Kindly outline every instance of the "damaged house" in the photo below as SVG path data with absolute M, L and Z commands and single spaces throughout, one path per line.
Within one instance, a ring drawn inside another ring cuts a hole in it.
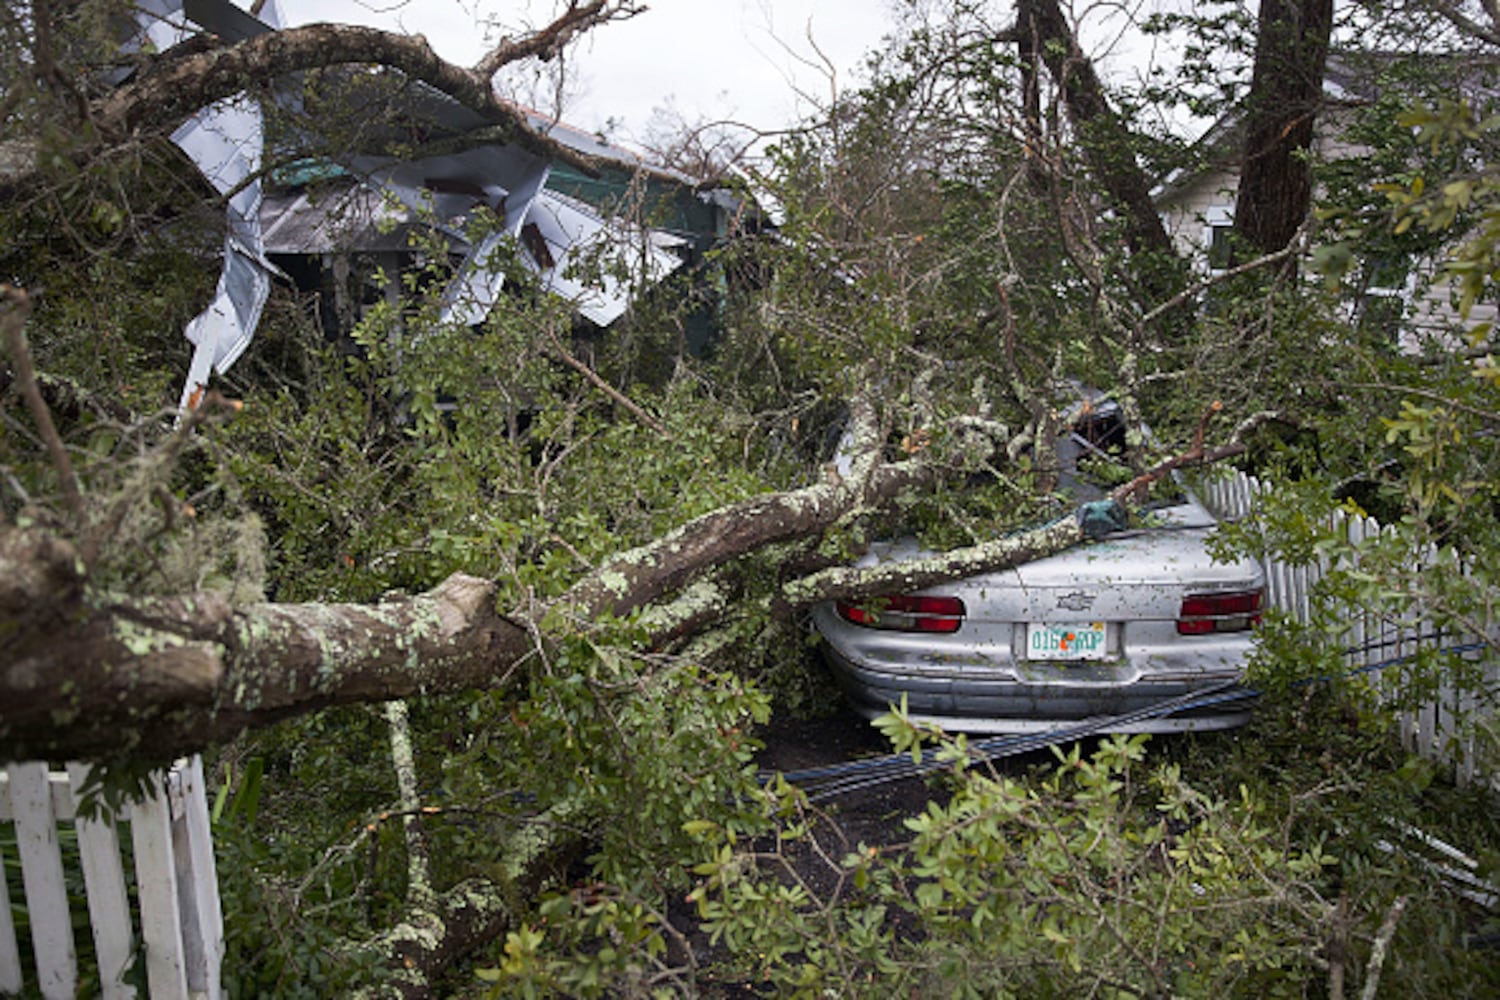
M 517 261 L 536 275 L 539 287 L 570 302 L 583 322 L 606 328 L 626 313 L 633 295 L 680 271 L 701 269 L 708 251 L 749 213 L 739 197 L 674 171 L 652 166 L 631 152 L 519 107 L 515 123 L 498 123 L 419 82 L 380 73 L 346 73 L 335 80 L 319 79 L 322 92 L 309 95 L 297 82 L 278 84 L 273 92 L 282 118 L 310 130 L 320 122 L 312 101 L 338 106 L 345 121 L 368 109 L 342 153 L 265 170 L 266 147 L 277 145 L 261 103 L 245 95 L 201 110 L 172 136 L 228 204 L 223 268 L 215 299 L 184 331 L 195 350 L 181 400 L 190 407 L 214 371 L 225 372 L 249 345 L 274 278 L 320 293 L 320 317 L 329 335 L 344 336 L 374 301 L 397 302 L 419 245 L 444 249 L 452 266 L 442 297 L 442 321 L 471 327 L 482 323 L 504 288 L 506 263 Z M 282 20 L 274 0 L 249 13 L 224 0 L 149 0 L 140 7 L 137 33 L 125 46 L 166 48 L 199 29 L 234 41 L 277 30 Z M 686 349 L 701 352 L 711 336 L 712 310 L 702 307 L 685 322 Z

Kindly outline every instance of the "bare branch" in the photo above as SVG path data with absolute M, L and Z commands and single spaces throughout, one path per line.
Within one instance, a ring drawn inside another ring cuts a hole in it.
M 667 428 L 634 402 L 596 373 L 593 369 L 570 353 L 563 345 L 555 329 L 549 328 L 549 338 L 553 352 L 567 365 L 577 371 L 588 381 L 606 395 L 628 411 L 641 423 L 669 442 L 674 437 Z
M 1492 45 L 1500 46 L 1500 5 L 1493 0 L 1482 0 L 1482 5 L 1489 19 L 1489 24 L 1484 24 L 1465 14 L 1459 5 L 1448 0 L 1431 0 L 1430 8 L 1463 34 Z
M 1309 216 L 1297 237 L 1293 239 L 1283 248 L 1221 271 L 1217 271 L 1201 281 L 1187 288 L 1153 308 L 1137 320 L 1138 331 L 1148 327 L 1158 318 L 1217 285 L 1249 272 L 1277 264 L 1303 251 L 1305 238 L 1309 233 L 1312 220 Z
M 1162 461 L 1152 468 L 1112 491 L 1111 497 L 1118 502 L 1124 503 L 1135 497 L 1141 496 L 1148 487 L 1179 468 L 1211 464 L 1243 453 L 1246 449 L 1245 438 L 1257 428 L 1267 423 L 1278 422 L 1301 426 L 1282 410 L 1270 410 L 1260 411 L 1244 419 L 1236 426 L 1225 444 L 1212 449 L 1205 449 L 1203 442 L 1208 422 L 1222 409 L 1222 404 L 1215 400 L 1206 410 L 1195 433 L 1194 443 L 1187 451 Z
M 576 0 L 571 1 L 567 10 L 547 26 L 518 40 L 505 38 L 474 65 L 473 73 L 488 81 L 502 68 L 514 62 L 533 57 L 545 61 L 552 59 L 573 39 L 594 28 L 611 21 L 628 19 L 645 10 L 645 6 L 625 0 L 593 0 L 581 4 Z

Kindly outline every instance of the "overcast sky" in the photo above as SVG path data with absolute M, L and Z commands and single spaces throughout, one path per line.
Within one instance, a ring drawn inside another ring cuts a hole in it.
M 647 0 L 648 11 L 630 20 L 597 29 L 575 49 L 572 67 L 579 95 L 565 106 L 564 117 L 571 123 L 590 130 L 602 129 L 608 118 L 617 121 L 611 136 L 629 141 L 645 136 L 654 109 L 671 104 L 687 123 L 731 118 L 768 130 L 790 124 L 810 106 L 796 97 L 798 86 L 825 99 L 830 91 L 827 76 L 806 64 L 819 59 L 807 34 L 833 65 L 840 88 L 853 84 L 864 53 L 875 47 L 891 26 L 887 0 Z M 513 32 L 523 24 L 543 24 L 557 6 L 549 0 L 279 0 L 289 26 L 316 21 L 360 23 L 424 34 L 442 57 L 471 66 L 498 32 L 485 36 L 485 23 L 497 21 Z

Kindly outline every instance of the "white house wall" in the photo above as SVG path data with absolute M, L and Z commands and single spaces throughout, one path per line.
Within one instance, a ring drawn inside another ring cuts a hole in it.
M 1206 269 L 1209 249 L 1209 226 L 1224 211 L 1232 218 L 1238 176 L 1229 170 L 1216 170 L 1201 175 L 1188 184 L 1158 199 L 1158 210 L 1168 234 L 1178 253 Z

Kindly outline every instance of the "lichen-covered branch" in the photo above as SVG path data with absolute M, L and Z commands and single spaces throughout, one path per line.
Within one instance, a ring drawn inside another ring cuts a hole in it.
M 793 581 L 784 587 L 783 598 L 793 605 L 803 606 L 838 597 L 856 599 L 920 589 L 946 581 L 1013 566 L 1064 550 L 1083 541 L 1084 534 L 1076 518 L 1068 517 L 1043 526 L 978 545 L 932 555 L 921 559 L 885 563 L 870 567 L 839 567 L 827 569 Z
M 433 981 L 461 956 L 501 934 L 526 903 L 562 872 L 584 843 L 583 835 L 571 824 L 578 812 L 576 804 L 566 800 L 520 828 L 515 834 L 496 847 L 498 880 L 470 878 L 431 897 L 427 904 L 410 907 L 403 920 L 390 929 L 350 949 L 390 967 L 390 977 L 378 988 L 364 990 L 355 995 L 366 998 L 385 997 L 413 1000 L 437 995 Z
M 93 109 L 93 118 L 106 136 L 167 129 L 200 108 L 242 92 L 250 82 L 274 80 L 297 72 L 347 65 L 379 65 L 395 69 L 438 90 L 505 129 L 516 142 L 536 153 L 590 169 L 589 161 L 532 129 L 520 109 L 496 96 L 488 77 L 441 59 L 421 35 L 407 35 L 359 26 L 321 23 L 262 34 L 231 45 L 179 54 L 172 49 L 146 70 L 101 99 Z
M 793 606 L 804 606 L 835 598 L 856 599 L 917 590 L 951 580 L 1012 567 L 1062 551 L 1084 541 L 1086 534 L 1080 517 L 1070 514 L 1050 523 L 984 543 L 910 560 L 895 561 L 866 567 L 833 567 L 795 579 L 783 587 L 782 599 Z M 1147 487 L 1183 467 L 1213 463 L 1244 452 L 1244 437 L 1265 422 L 1288 419 L 1278 411 L 1262 411 L 1240 422 L 1226 444 L 1209 449 L 1202 441 L 1210 418 L 1220 410 L 1217 403 L 1205 412 L 1192 447 L 1168 458 L 1113 491 L 1110 499 L 1127 508 L 1142 498 Z
M 434 88 L 490 121 L 510 140 L 536 154 L 596 175 L 596 162 L 533 128 L 523 110 L 498 96 L 491 83 L 495 71 L 507 63 L 530 57 L 548 58 L 564 44 L 593 27 L 637 12 L 635 5 L 609 0 L 599 0 L 580 6 L 574 5 L 548 26 L 521 39 L 503 42 L 473 70 L 441 59 L 423 37 L 352 25 L 321 23 L 269 32 L 231 44 L 200 34 L 149 60 L 129 80 L 91 101 L 83 112 L 99 142 L 82 147 L 77 154 L 84 158 L 107 142 L 166 134 L 199 109 L 292 74 L 341 66 L 382 66 Z M 11 165 L 0 180 L 0 190 L 18 192 L 34 188 L 39 179 L 39 141 L 28 139 L 11 143 Z
M 294 715 L 337 704 L 384 701 L 427 693 L 503 688 L 520 675 L 534 650 L 546 607 L 504 616 L 496 612 L 494 582 L 457 574 L 426 594 L 376 605 L 259 603 L 236 607 L 213 591 L 153 599 L 92 591 L 87 567 L 71 542 L 40 528 L 0 530 L 0 759 L 168 756 Z M 723 584 L 695 607 L 699 591 L 683 587 L 766 545 L 817 535 L 845 517 L 928 481 L 934 472 L 919 462 L 879 463 L 878 434 L 867 428 L 855 434 L 871 454 L 860 456 L 849 479 L 835 475 L 804 489 L 755 497 L 693 520 L 651 544 L 617 557 L 582 579 L 561 601 L 565 611 L 586 622 L 609 610 L 624 615 L 673 597 L 677 603 L 659 615 L 663 642 L 703 628 L 724 613 Z
M 424 907 L 432 905 L 434 893 L 431 879 L 428 848 L 421 820 L 416 763 L 411 736 L 408 707 L 405 701 L 397 699 L 386 703 L 385 713 L 390 732 L 391 761 L 396 775 L 407 859 L 407 900 L 409 905 Z
M 566 600 L 576 615 L 587 617 L 604 613 L 629 614 L 676 592 L 706 568 L 719 566 L 728 560 L 771 544 L 813 536 L 834 526 L 852 512 L 874 509 L 905 491 L 914 491 L 933 482 L 937 471 L 927 462 L 882 463 L 873 417 L 867 409 L 856 407 L 855 427 L 850 436 L 855 448 L 848 477 L 833 473 L 823 481 L 800 489 L 753 497 L 696 518 L 659 539 L 615 557 L 568 593 Z
M 235 608 L 216 592 L 154 599 L 89 593 L 83 567 L 71 545 L 36 529 L 0 534 L 0 709 L 0 759 L 114 757 L 134 754 L 165 757 L 235 735 L 242 730 L 329 705 L 389 700 L 428 692 L 502 687 L 512 681 L 532 646 L 528 630 L 495 612 L 492 582 L 457 574 L 426 594 L 382 604 L 253 604 Z

